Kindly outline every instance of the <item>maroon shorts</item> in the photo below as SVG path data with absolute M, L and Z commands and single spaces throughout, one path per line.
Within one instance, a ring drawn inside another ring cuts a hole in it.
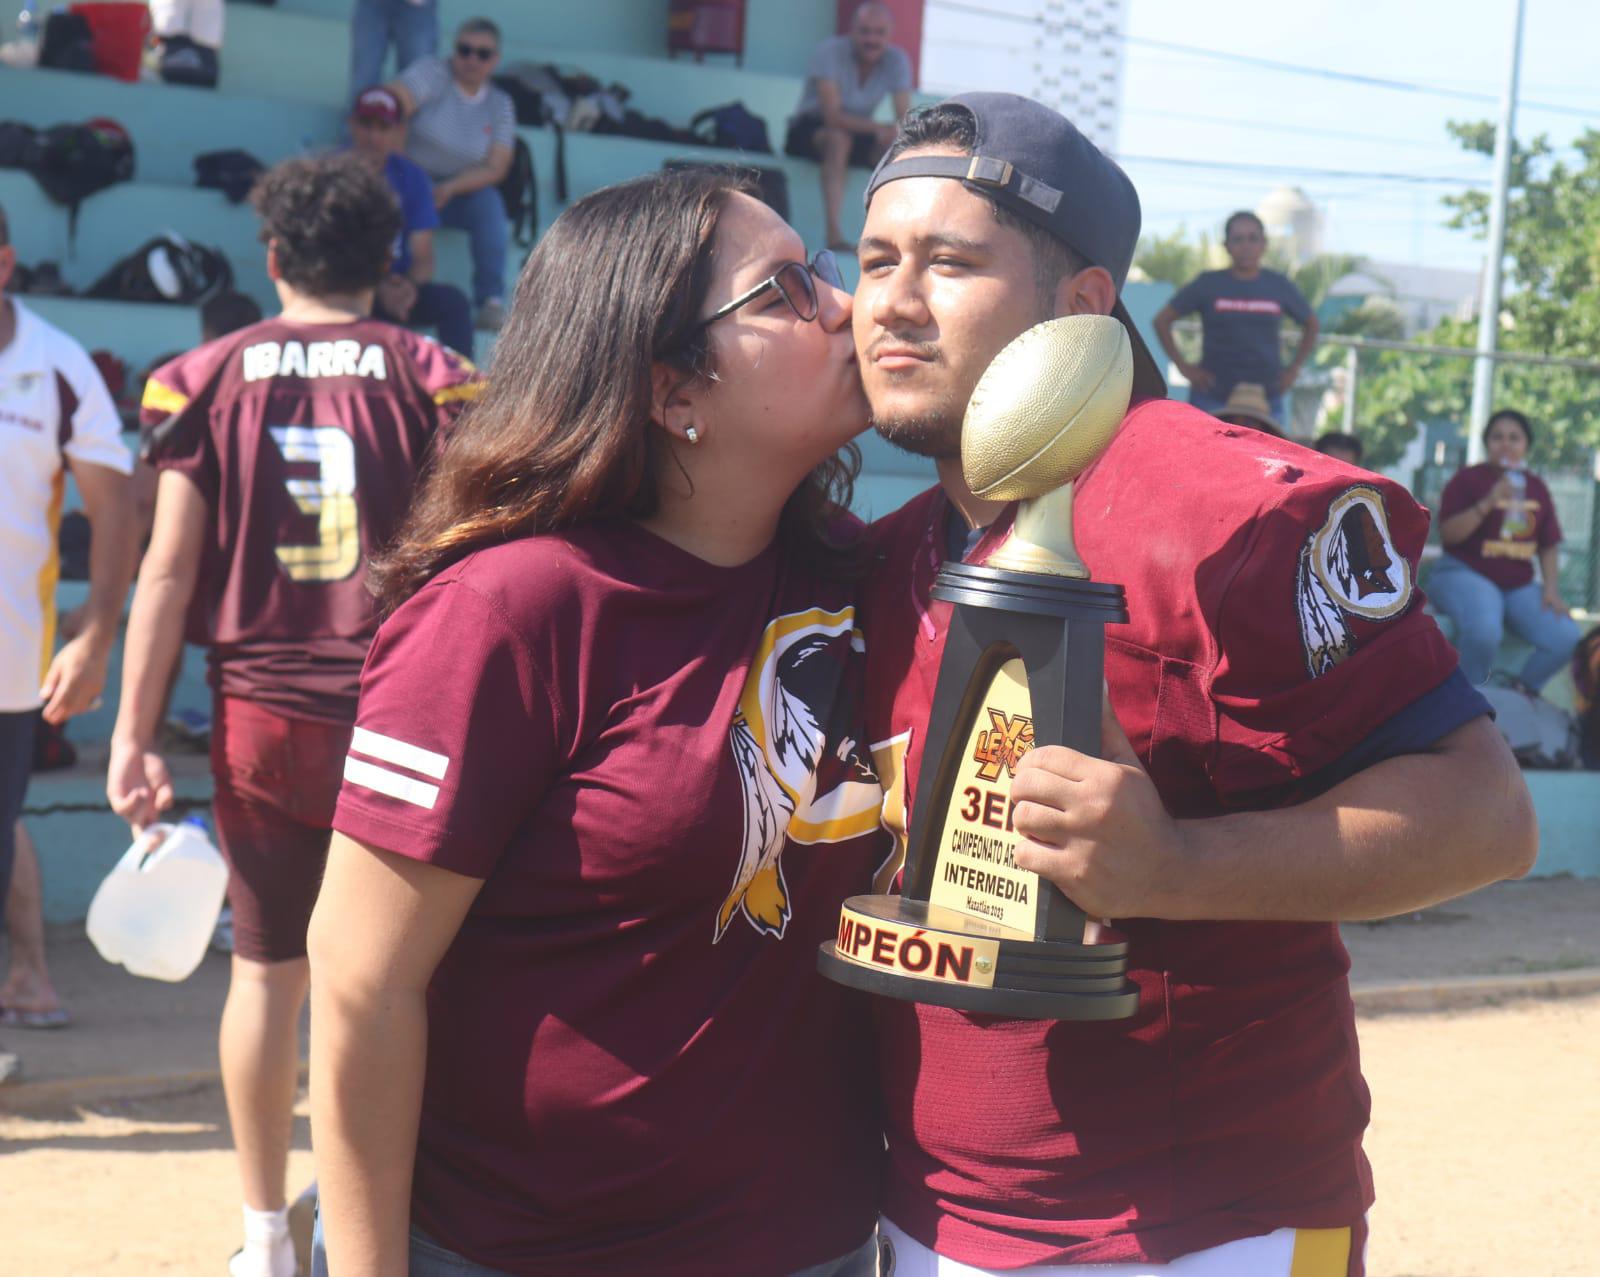
M 243 958 L 266 963 L 305 957 L 308 922 L 320 885 L 352 727 L 285 717 L 251 701 L 221 695 L 215 699 L 211 744 L 215 820 L 221 849 L 229 865 L 228 897 L 233 911 L 234 952 Z

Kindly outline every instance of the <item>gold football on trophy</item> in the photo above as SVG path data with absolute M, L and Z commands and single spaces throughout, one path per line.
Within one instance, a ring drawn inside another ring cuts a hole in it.
M 1133 363 L 1128 333 L 1117 319 L 1100 315 L 1073 315 L 1044 322 L 1025 331 L 999 352 L 977 383 L 964 418 L 961 443 L 964 474 L 973 494 L 988 500 L 1013 501 L 1037 497 L 1075 479 L 1106 447 L 1125 415 L 1131 398 Z

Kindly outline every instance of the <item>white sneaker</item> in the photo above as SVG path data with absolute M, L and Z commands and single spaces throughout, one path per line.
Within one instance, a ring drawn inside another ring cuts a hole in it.
M 228 1268 L 230 1277 L 297 1277 L 298 1268 L 292 1239 L 286 1232 L 267 1243 L 250 1242 L 230 1258 Z
M 505 308 L 501 298 L 489 298 L 479 307 L 475 320 L 475 329 L 487 331 L 498 331 L 505 323 Z

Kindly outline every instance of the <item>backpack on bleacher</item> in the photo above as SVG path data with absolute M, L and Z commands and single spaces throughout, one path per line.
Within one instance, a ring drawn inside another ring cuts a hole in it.
M 537 176 L 533 164 L 531 152 L 525 140 L 519 136 L 514 139 L 513 156 L 509 169 L 499 188 L 515 242 L 522 247 L 531 247 L 537 234 L 538 218 L 538 197 Z
M 194 305 L 232 287 L 234 272 L 222 251 L 193 243 L 170 231 L 151 239 L 114 265 L 83 294 L 98 299 Z
M 60 124 L 38 132 L 20 164 L 34 177 L 49 199 L 68 208 L 69 244 L 74 242 L 79 208 L 86 197 L 115 184 L 132 179 L 135 168 L 135 152 L 127 131 L 113 119 L 97 117 L 80 124 Z
M 702 144 L 750 152 L 773 153 L 765 121 L 755 115 L 739 101 L 704 110 L 693 116 L 690 122 L 691 130 Z

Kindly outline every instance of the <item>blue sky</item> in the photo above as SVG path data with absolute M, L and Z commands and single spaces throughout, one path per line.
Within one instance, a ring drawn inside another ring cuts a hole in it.
M 1141 193 L 1148 230 L 1213 229 L 1233 208 L 1250 206 L 1279 181 L 1301 186 L 1325 212 L 1327 248 L 1385 260 L 1475 269 L 1482 263 L 1482 243 L 1445 227 L 1439 195 L 1455 186 L 1412 184 L 1378 177 L 1338 178 L 1301 173 L 1302 167 L 1489 181 L 1493 165 L 1456 148 L 1443 129 L 1448 119 L 1494 119 L 1509 57 L 1510 0 L 1131 0 L 1119 154 Z M 1523 140 L 1543 131 L 1557 146 L 1569 144 L 1585 127 L 1600 127 L 1600 5 L 1591 0 L 1527 0 L 1517 134 Z M 969 10 L 1032 11 L 1029 0 L 967 0 L 959 9 L 939 0 L 928 0 L 923 69 L 925 89 L 1014 88 L 1026 78 L 1032 59 L 1030 27 Z M 1143 38 L 1491 96 L 1489 101 L 1389 89 L 1229 63 L 1141 45 Z M 1258 174 L 1186 169 L 1151 162 L 1160 156 L 1263 165 L 1273 172 Z M 1579 114 L 1563 114 L 1532 103 L 1562 107 Z

